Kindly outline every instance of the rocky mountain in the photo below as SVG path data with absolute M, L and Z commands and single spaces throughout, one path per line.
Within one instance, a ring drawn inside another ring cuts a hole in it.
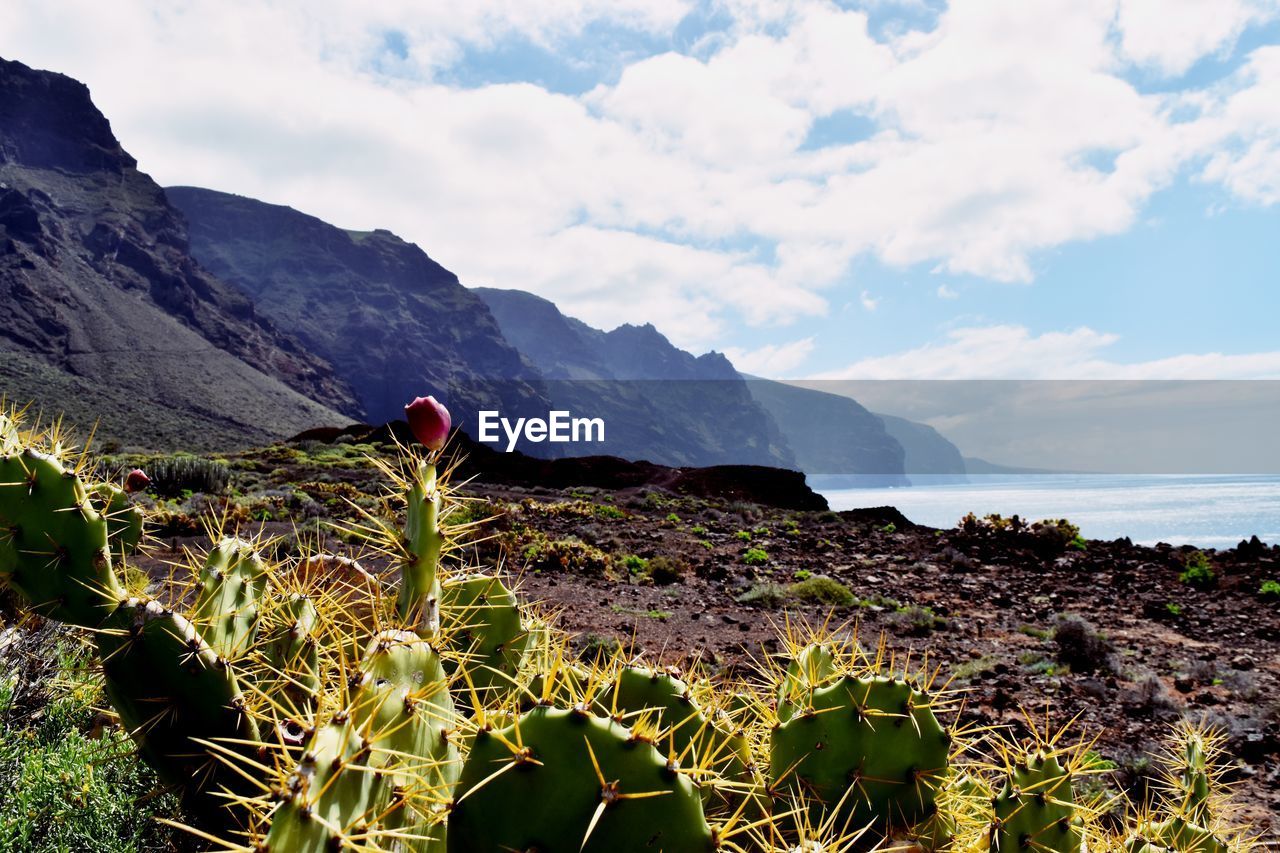
M 884 421 L 851 398 L 775 381 L 746 377 L 750 392 L 774 418 L 794 453 L 798 465 L 818 488 L 829 488 L 909 485 L 904 470 L 905 453 L 902 445 L 886 429 Z
M 942 477 L 942 482 L 957 483 L 967 482 L 964 478 L 967 471 L 965 462 L 958 448 L 929 425 L 890 415 L 880 414 L 886 430 L 902 447 L 905 453 L 904 468 L 909 479 L 916 484 L 924 484 L 934 477 Z
M 607 442 L 592 451 L 671 465 L 753 464 L 796 468 L 796 461 L 777 425 L 752 395 L 727 358 L 716 352 L 696 357 L 675 347 L 651 325 L 624 325 L 606 333 L 563 314 L 552 302 L 522 291 L 479 288 L 475 291 L 488 305 L 504 334 L 547 379 L 547 388 L 554 404 L 577 415 L 604 418 Z
M 549 404 L 538 374 L 507 341 L 484 302 L 420 248 L 384 230 L 350 232 L 289 208 L 207 189 L 176 187 L 166 190 L 169 198 L 185 215 L 190 227 L 192 251 L 200 263 L 247 294 L 261 312 L 296 334 L 309 349 L 331 362 L 340 377 L 351 385 L 370 422 L 381 423 L 403 415 L 404 403 L 428 391 L 447 402 L 460 426 L 472 425 L 477 409 L 495 409 L 509 417 L 535 414 L 545 417 Z M 541 445 L 542 455 L 554 455 L 555 446 Z
M 33 399 L 85 426 L 99 422 L 99 434 L 154 446 L 210 447 L 266 439 L 325 423 L 341 423 L 360 409 L 351 390 L 323 360 L 258 312 L 250 298 L 213 277 L 191 258 L 184 218 L 169 205 L 164 193 L 123 149 L 82 83 L 0 58 L 0 393 L 17 402 Z

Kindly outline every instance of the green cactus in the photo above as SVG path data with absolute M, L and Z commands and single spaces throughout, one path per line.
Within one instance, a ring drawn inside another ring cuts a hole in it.
M 242 659 L 254 644 L 260 623 L 263 598 L 269 575 L 266 566 L 251 544 L 235 538 L 223 538 L 210 552 L 198 577 L 200 586 L 191 620 L 199 627 L 201 634 L 218 655 L 230 660 Z
M 1126 850 L 1137 851 L 1143 848 L 1169 848 L 1190 853 L 1225 853 L 1232 847 L 1216 829 L 1215 802 L 1218 798 L 1216 777 L 1219 770 L 1214 760 L 1221 750 L 1221 737 L 1212 731 L 1184 722 L 1175 728 L 1171 744 L 1166 753 L 1165 786 L 1161 815 L 1146 817 L 1126 845 Z
M 281 601 L 264 616 L 264 640 L 262 652 L 265 669 L 257 678 L 257 689 L 267 696 L 278 712 L 300 723 L 309 717 L 316 707 L 322 686 L 317 635 L 318 612 L 312 599 L 300 593 L 293 593 Z
M 475 690 L 481 700 L 508 691 L 514 686 L 516 673 L 529 643 L 529 633 L 523 622 L 519 603 L 514 593 L 496 576 L 471 575 L 446 583 L 443 588 L 441 599 L 442 618 L 448 643 L 455 654 L 463 660 L 469 686 Z
M 993 818 L 988 833 L 989 845 L 992 850 L 1007 853 L 1018 851 L 1035 851 L 1039 853 L 1078 853 L 1082 849 L 1083 835 L 1079 820 L 1071 771 L 1063 767 L 1056 754 L 1040 750 L 1026 755 L 1007 771 L 1002 789 L 992 799 Z
M 440 628 L 439 610 L 441 587 L 438 573 L 441 554 L 444 546 L 444 536 L 440 528 L 441 495 L 435 465 L 425 461 L 420 463 L 410 482 L 408 494 L 407 520 L 403 543 L 404 555 L 400 590 L 397 603 L 398 613 L 405 624 L 411 626 L 423 637 L 434 637 Z
M 25 598 L 34 613 L 89 629 L 98 626 L 113 610 L 124 593 L 113 570 L 108 538 L 108 523 L 90 504 L 83 482 L 56 457 L 28 448 L 0 456 L 0 577 Z
M 597 853 L 627 853 L 659 850 L 696 852 L 713 850 L 713 835 L 703 815 L 701 800 L 691 782 L 652 745 L 619 724 L 581 710 L 565 710 L 542 706 L 521 715 L 512 725 L 496 730 L 480 729 L 461 775 L 449 818 L 448 849 L 451 853 L 487 853 L 498 850 Z
M 810 643 L 799 651 L 789 663 L 777 691 L 777 716 L 780 722 L 786 723 L 799 711 L 811 705 L 813 691 L 828 684 L 838 676 L 838 667 L 836 659 L 829 646 L 824 643 Z
M 257 729 L 247 712 L 237 680 L 226 661 L 204 642 L 190 622 L 153 600 L 133 598 L 123 601 L 95 635 L 104 675 L 105 693 L 145 758 L 166 783 L 194 792 L 214 792 L 223 787 L 238 792 L 245 781 L 214 758 L 214 753 L 253 755 Z M 203 805 L 215 813 L 221 807 Z
M 802 791 L 812 798 L 810 818 L 815 826 L 823 823 L 822 812 L 833 809 L 843 816 L 835 825 L 856 826 L 872 823 L 882 832 L 913 826 L 936 812 L 936 790 L 948 769 L 951 736 L 936 717 L 930 698 L 905 680 L 880 677 L 855 678 L 847 676 L 813 691 L 805 708 L 773 729 L 770 747 L 770 777 L 773 790 Z
M 345 713 L 333 721 L 317 729 L 308 742 L 297 767 L 275 794 L 280 802 L 271 815 L 269 829 L 257 849 L 293 853 L 310 853 L 368 846 L 390 794 L 389 777 L 384 773 L 370 770 L 368 763 L 372 748 Z
M 745 737 L 724 727 L 704 713 L 692 696 L 688 685 L 674 674 L 640 666 L 626 666 L 621 668 L 596 699 L 597 712 L 629 725 L 645 714 L 652 714 L 660 731 L 657 746 L 675 758 L 685 767 L 697 767 L 707 782 L 701 786 L 705 804 L 716 798 L 725 803 L 736 803 L 744 793 L 761 788 Z
M 135 553 L 142 539 L 144 523 L 144 514 L 141 508 L 133 503 L 123 489 L 113 484 L 104 482 L 93 485 L 89 490 L 89 497 L 98 513 L 106 520 L 108 529 L 108 540 L 113 556 L 118 555 L 122 557 Z

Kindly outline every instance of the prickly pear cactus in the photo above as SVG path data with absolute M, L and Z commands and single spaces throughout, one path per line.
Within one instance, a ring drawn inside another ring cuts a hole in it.
M 269 829 L 258 849 L 269 851 L 295 851 L 306 853 L 364 847 L 369 844 L 370 830 L 382 813 L 382 806 L 391 795 L 387 774 L 371 771 L 367 764 L 373 748 L 345 714 L 317 729 L 307 744 L 296 768 L 274 795 L 280 802 L 271 816 Z
M 233 660 L 243 658 L 255 641 L 260 623 L 263 597 L 268 580 L 268 569 L 251 544 L 235 538 L 224 538 L 210 552 L 199 574 L 200 587 L 195 604 L 192 619 L 210 646 L 222 657 Z
M 200 636 L 188 620 L 153 600 L 134 598 L 121 602 L 96 635 L 106 695 L 140 749 L 140 753 L 167 783 L 192 791 L 211 792 L 225 784 L 238 789 L 241 777 L 223 768 L 212 753 L 241 754 L 252 751 L 247 742 L 257 741 L 257 729 L 245 709 L 244 697 L 229 666 Z
M 1003 787 L 992 800 L 993 815 L 989 831 L 989 842 L 991 850 L 1006 853 L 1018 851 L 1035 851 L 1039 853 L 1079 853 L 1082 847 L 1083 834 L 1079 823 L 1071 773 L 1052 752 L 1037 751 L 1023 756 L 1019 762 L 1007 769 Z
M 947 770 L 952 738 L 935 715 L 930 698 L 905 680 L 880 677 L 857 678 L 846 676 L 828 686 L 814 690 L 806 707 L 772 730 L 770 750 L 770 781 L 774 791 L 791 790 L 811 796 L 811 820 L 820 825 L 820 813 L 833 809 L 843 816 L 837 825 L 860 826 L 871 823 L 883 832 L 912 826 L 935 814 L 936 789 Z
M 543 706 L 523 714 L 509 727 L 478 732 L 462 773 L 449 819 L 448 850 L 452 853 L 488 853 L 498 850 L 580 851 L 584 853 L 650 853 L 654 851 L 711 851 L 712 833 L 703 815 L 701 799 L 692 783 L 653 746 L 619 724 L 580 710 L 564 710 Z
M 657 741 L 658 749 L 677 759 L 684 767 L 696 767 L 705 783 L 701 787 L 705 803 L 718 795 L 721 801 L 735 802 L 758 785 L 755 769 L 745 737 L 720 725 L 705 713 L 692 696 L 689 685 L 674 673 L 640 666 L 623 666 L 596 699 L 597 712 L 629 726 L 642 717 L 650 716 L 660 732 Z
M 444 840 L 443 808 L 460 774 L 461 762 L 453 734 L 457 724 L 447 679 L 438 654 L 430 642 L 409 631 L 386 631 L 373 638 L 361 665 L 360 681 L 351 700 L 351 719 L 375 749 L 367 764 L 387 773 L 389 782 L 402 794 L 417 794 L 401 810 L 396 823 L 420 840 Z
M 835 655 L 826 643 L 810 643 L 799 651 L 789 663 L 777 692 L 777 718 L 785 724 L 799 710 L 809 707 L 814 691 L 828 684 L 837 677 L 838 667 Z
M 317 637 L 318 612 L 312 598 L 300 593 L 294 593 L 274 605 L 264 617 L 263 667 L 257 678 L 257 687 L 280 714 L 299 723 L 308 718 L 316 708 L 322 685 Z
M 1221 751 L 1221 736 L 1214 732 L 1185 722 L 1175 728 L 1165 755 L 1165 790 L 1160 813 L 1143 817 L 1126 846 L 1127 851 L 1166 848 L 1193 853 L 1225 853 L 1233 847 L 1226 838 L 1230 833 L 1220 831 L 1214 803 L 1219 800 L 1217 776 L 1219 770 L 1216 760 Z
M 424 637 L 434 637 L 439 630 L 441 586 L 438 576 L 440 559 L 444 544 L 444 536 L 440 528 L 441 495 L 435 465 L 424 461 L 419 464 L 411 479 L 407 496 L 408 505 L 403 547 L 402 577 L 397 607 L 401 619 Z
M 142 539 L 144 523 L 144 514 L 141 508 L 134 504 L 123 489 L 113 484 L 104 482 L 96 484 L 89 489 L 89 497 L 98 513 L 106 520 L 108 528 L 108 542 L 113 555 L 124 557 L 135 553 Z
M 4 440 L 9 451 L 0 457 L 0 576 L 27 601 L 34 612 L 56 620 L 87 628 L 97 627 L 115 607 L 123 593 L 112 567 L 107 521 L 93 508 L 81 479 L 54 456 L 29 448 L 17 449 L 16 438 Z
M 444 635 L 454 654 L 463 660 L 469 686 L 484 698 L 513 689 L 518 669 L 529 642 L 529 633 L 523 622 L 519 603 L 514 593 L 496 576 L 470 575 L 449 582 L 443 586 L 441 604 Z

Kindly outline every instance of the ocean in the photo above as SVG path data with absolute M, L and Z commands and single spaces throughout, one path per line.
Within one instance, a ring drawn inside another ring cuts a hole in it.
M 1255 534 L 1267 544 L 1280 544 L 1280 476 L 1042 475 L 1017 476 L 970 476 L 968 483 L 886 488 L 833 489 L 822 492 L 834 510 L 893 505 L 913 522 L 935 527 L 953 527 L 965 513 L 1019 515 L 1029 520 L 1064 517 L 1079 526 L 1085 538 L 1110 540 L 1128 535 L 1135 543 L 1150 545 L 1160 542 L 1226 549 Z

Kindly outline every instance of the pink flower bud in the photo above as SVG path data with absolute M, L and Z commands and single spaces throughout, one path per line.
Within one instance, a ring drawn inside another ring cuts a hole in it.
M 136 492 L 145 491 L 152 483 L 151 478 L 141 469 L 134 469 L 126 476 L 124 487 L 127 492 Z
M 405 414 L 411 430 L 417 440 L 431 450 L 438 451 L 445 445 L 451 426 L 451 419 L 447 408 L 432 396 L 417 398 L 405 407 Z

